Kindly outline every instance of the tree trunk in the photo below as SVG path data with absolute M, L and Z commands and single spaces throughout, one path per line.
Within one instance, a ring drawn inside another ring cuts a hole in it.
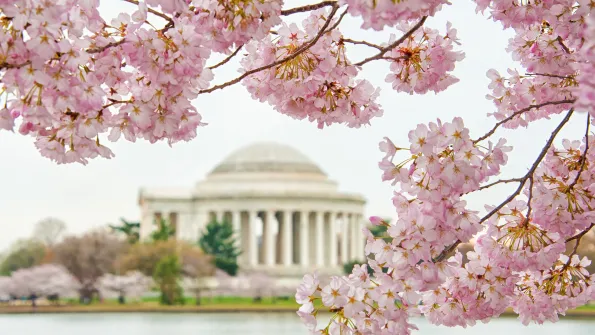
M 196 293 L 196 306 L 201 305 L 201 290 L 197 290 Z

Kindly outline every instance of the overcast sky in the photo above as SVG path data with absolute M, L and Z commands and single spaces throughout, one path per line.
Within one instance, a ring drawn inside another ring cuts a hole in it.
M 96 159 L 86 165 L 58 165 L 40 155 L 34 147 L 32 138 L 0 130 L 0 249 L 6 248 L 16 239 L 29 236 L 35 223 L 45 217 L 51 216 L 65 220 L 69 233 L 79 233 L 94 227 L 116 222 L 121 216 L 131 220 L 139 219 L 138 188 L 146 186 L 191 187 L 232 151 L 258 141 L 275 141 L 293 146 L 311 158 L 345 191 L 362 193 L 367 199 L 366 215 L 394 216 L 391 198 L 393 190 L 390 185 L 381 181 L 381 172 L 376 165 L 382 156 L 377 145 L 385 135 L 399 145 L 408 145 L 407 132 L 419 123 L 434 121 L 437 117 L 449 122 L 454 116 L 462 116 L 475 138 L 486 132 L 495 122 L 485 114 L 495 111 L 493 104 L 484 97 L 488 93 L 486 71 L 492 67 L 501 71 L 515 65 L 505 50 L 511 31 L 503 31 L 500 25 L 481 15 L 476 15 L 474 3 L 470 1 L 458 1 L 427 21 L 427 25 L 444 31 L 447 19 L 457 28 L 466 58 L 458 63 L 454 74 L 462 80 L 443 93 L 411 96 L 393 91 L 384 81 L 388 68 L 385 63 L 368 63 L 362 74 L 382 89 L 379 101 L 386 112 L 383 117 L 372 120 L 372 126 L 354 130 L 339 124 L 319 131 L 314 123 L 298 121 L 274 111 L 271 106 L 254 101 L 240 84 L 227 89 L 199 97 L 194 103 L 209 125 L 199 129 L 197 138 L 187 143 L 178 143 L 171 148 L 165 143 L 151 144 L 141 141 L 134 143 L 121 141 L 109 145 L 117 157 L 110 160 Z M 535 122 L 529 129 L 497 132 L 497 136 L 506 136 L 515 147 L 505 171 L 505 177 L 518 177 L 526 171 L 560 118 L 559 116 L 549 121 Z M 354 39 L 368 39 L 379 44 L 388 39 L 390 29 L 383 33 L 358 30 L 361 21 L 347 16 L 340 27 L 344 34 Z M 510 185 L 468 198 L 475 208 L 481 209 L 484 203 L 497 204 L 510 193 Z M 583 133 L 584 115 L 575 115 L 562 134 L 579 139 Z M 236 76 L 239 65 L 235 60 L 216 73 L 214 84 Z M 118 10 L 129 7 L 114 0 L 103 1 L 101 9 L 106 17 L 116 16 Z M 374 52 L 366 49 L 354 49 L 348 56 L 355 62 Z M 288 7 L 308 3 L 304 1 L 286 1 Z

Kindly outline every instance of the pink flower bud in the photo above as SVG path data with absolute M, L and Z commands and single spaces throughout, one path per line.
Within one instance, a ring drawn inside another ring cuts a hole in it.
M 382 225 L 384 221 L 381 217 L 377 216 L 371 216 L 369 219 L 372 224 L 376 226 L 378 226 Z

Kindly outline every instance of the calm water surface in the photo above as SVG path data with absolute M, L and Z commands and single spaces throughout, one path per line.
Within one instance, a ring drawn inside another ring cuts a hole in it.
M 306 335 L 307 333 L 295 314 L 264 313 L 247 313 L 243 314 L 65 314 L 47 315 L 0 315 L 0 335 L 36 335 L 40 334 L 61 335 L 198 335 L 206 334 L 236 335 Z M 524 327 L 514 318 L 504 318 L 493 321 L 488 325 L 480 324 L 469 329 L 436 327 L 428 324 L 422 319 L 415 322 L 421 330 L 416 334 L 425 335 L 463 335 L 470 334 L 493 335 L 595 335 L 595 320 L 563 320 L 557 323 L 540 326 L 535 325 Z

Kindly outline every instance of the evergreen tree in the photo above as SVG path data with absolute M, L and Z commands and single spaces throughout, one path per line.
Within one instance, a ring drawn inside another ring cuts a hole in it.
M 176 230 L 174 226 L 166 220 L 162 218 L 158 221 L 159 220 L 155 220 L 154 224 L 158 226 L 156 230 L 151 234 L 151 237 L 152 241 L 165 241 L 169 240 L 172 236 L 175 236 Z
M 123 218 L 120 218 L 121 225 L 109 225 L 112 230 L 125 235 L 127 239 L 130 244 L 134 244 L 138 242 L 140 238 L 140 222 L 131 222 L 127 221 Z
M 177 255 L 169 255 L 164 257 L 156 264 L 153 275 L 154 280 L 159 286 L 161 294 L 160 299 L 160 304 L 167 305 L 184 304 L 183 290 L 178 281 L 181 277 L 182 267 Z
M 237 247 L 232 226 L 231 223 L 225 221 L 223 222 L 211 221 L 206 227 L 205 231 L 199 240 L 198 244 L 205 253 L 213 256 L 215 265 L 218 268 L 233 276 L 237 274 L 239 267 L 237 263 L 237 258 L 241 253 Z

